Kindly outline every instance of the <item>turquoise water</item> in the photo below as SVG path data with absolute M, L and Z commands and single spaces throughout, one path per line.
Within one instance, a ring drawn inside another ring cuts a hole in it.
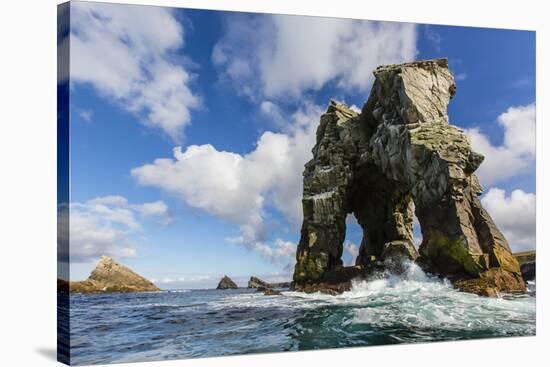
M 187 290 L 140 294 L 70 295 L 71 363 L 76 364 L 88 364 L 175 359 L 199 357 L 359 346 L 497 337 L 535 335 L 535 292 L 519 296 L 504 296 L 500 298 L 486 298 L 456 291 L 447 281 L 428 276 L 412 264 L 407 273 L 399 277 L 390 275 L 368 282 L 355 282 L 351 291 L 338 296 L 283 291 L 283 296 L 266 296 L 253 290 Z

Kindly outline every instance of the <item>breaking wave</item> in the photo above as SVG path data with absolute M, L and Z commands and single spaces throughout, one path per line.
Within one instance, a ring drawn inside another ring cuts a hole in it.
M 499 298 L 487 298 L 458 291 L 446 280 L 425 274 L 418 266 L 411 264 L 403 275 L 380 274 L 372 279 L 353 282 L 352 290 L 337 296 L 284 291 L 281 296 L 267 296 L 253 290 L 241 289 L 232 291 L 198 290 L 146 294 L 80 295 L 71 296 L 71 324 L 72 362 L 78 364 L 160 360 L 195 357 L 375 345 L 512 336 L 535 335 L 536 325 L 534 282 L 529 284 L 530 292 L 522 295 L 504 295 Z
M 219 306 L 226 304 L 246 306 L 312 309 L 330 306 L 341 306 L 350 311 L 341 326 L 362 325 L 382 329 L 398 329 L 405 332 L 399 340 L 408 342 L 447 339 L 457 339 L 478 333 L 483 336 L 534 335 L 536 314 L 534 291 L 535 286 L 534 282 L 528 283 L 529 293 L 520 295 L 504 294 L 497 298 L 489 298 L 459 291 L 453 287 L 449 280 L 426 274 L 418 265 L 410 263 L 403 274 L 399 275 L 388 273 L 379 274 L 372 279 L 352 282 L 352 289 L 340 295 L 334 296 L 318 293 L 306 294 L 299 292 L 284 292 L 284 297 L 266 297 L 260 294 L 241 295 L 223 300 Z

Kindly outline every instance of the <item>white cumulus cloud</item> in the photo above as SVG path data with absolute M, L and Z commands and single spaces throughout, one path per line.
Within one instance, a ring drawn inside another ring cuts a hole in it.
M 348 259 L 345 263 L 346 266 L 350 266 L 355 265 L 355 262 L 357 257 L 359 253 L 359 246 L 346 240 L 343 245 L 344 253 L 347 255 Z
M 60 244 L 66 248 L 60 248 L 62 254 L 69 250 L 71 263 L 93 261 L 102 255 L 108 255 L 117 258 L 131 257 L 136 256 L 136 248 L 128 236 L 141 230 L 141 220 L 145 217 L 155 217 L 162 223 L 167 223 L 171 220 L 168 208 L 162 201 L 140 204 L 130 204 L 126 198 L 120 196 L 105 196 L 89 200 L 83 203 L 75 202 L 59 211 L 60 221 Z M 68 221 L 69 232 L 66 231 Z
M 534 167 L 535 157 L 535 146 L 536 108 L 534 103 L 523 106 L 514 106 L 509 108 L 497 118 L 497 122 L 503 128 L 504 138 L 502 144 L 497 146 L 493 145 L 488 137 L 481 132 L 479 128 L 468 129 L 466 132 L 469 136 L 474 150 L 483 154 L 486 158 L 476 172 L 482 184 L 491 185 L 515 176 L 527 173 L 530 168 Z
M 145 125 L 158 128 L 176 141 L 182 137 L 184 127 L 191 122 L 191 110 L 200 106 L 200 98 L 190 90 L 192 75 L 181 63 L 175 62 L 175 51 L 184 46 L 184 29 L 169 8 L 86 2 L 76 2 L 71 4 L 71 23 L 70 44 L 71 60 L 70 77 L 72 83 L 86 83 L 91 85 L 104 97 L 115 102 L 128 111 L 137 115 Z
M 298 229 L 302 218 L 301 205 L 302 183 L 302 172 L 305 164 L 312 156 L 311 149 L 315 143 L 315 133 L 319 118 L 324 110 L 315 105 L 306 102 L 300 109 L 286 118 L 287 126 L 282 133 L 265 132 L 259 137 L 254 150 L 247 154 L 242 154 L 218 150 L 211 145 L 191 145 L 184 150 L 180 147 L 174 148 L 173 158 L 160 158 L 151 163 L 135 168 L 131 172 L 133 176 L 140 184 L 157 187 L 176 196 L 189 206 L 203 210 L 217 217 L 239 225 L 240 229 L 239 236 L 231 238 L 231 242 L 240 244 L 258 253 L 272 263 L 291 262 L 294 254 L 295 245 L 279 239 L 272 243 L 266 243 L 266 207 L 274 208 L 283 214 L 293 228 Z M 265 111 L 281 113 L 277 106 L 273 104 Z
M 513 191 L 508 196 L 504 190 L 497 188 L 491 188 L 481 199 L 482 203 L 506 238 L 514 252 L 535 249 L 536 241 L 536 195 L 533 193 L 527 193 L 518 189 Z
M 372 71 L 380 64 L 395 63 L 414 60 L 416 53 L 416 29 L 414 24 L 313 17 L 278 15 L 251 15 L 231 14 L 225 18 L 225 34 L 213 49 L 212 57 L 213 63 L 218 67 L 222 79 L 231 81 L 239 92 L 254 99 L 261 95 L 268 98 L 289 97 L 297 97 L 309 90 L 320 90 L 327 82 L 335 81 L 340 88 L 364 91 L 369 89 L 373 81 Z
M 286 269 L 290 269 L 294 267 L 296 249 L 297 245 L 290 241 L 285 241 L 281 239 L 276 239 L 273 246 L 261 241 L 241 241 L 240 237 L 239 239 L 232 239 L 236 242 L 243 245 L 247 248 L 258 253 L 258 254 L 271 263 L 285 267 Z

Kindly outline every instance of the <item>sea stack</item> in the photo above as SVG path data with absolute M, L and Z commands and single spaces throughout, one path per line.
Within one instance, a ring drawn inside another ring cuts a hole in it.
M 236 283 L 226 275 L 220 280 L 216 289 L 238 289 L 238 287 Z
M 312 160 L 306 163 L 303 175 L 303 221 L 294 274 L 294 287 L 298 290 L 313 291 L 350 289 L 350 278 L 384 264 L 389 254 L 402 256 L 407 261 L 417 261 L 427 271 L 448 276 L 460 290 L 495 297 L 499 292 L 524 291 L 525 285 L 518 262 L 512 254 L 505 238 L 481 204 L 479 197 L 483 190 L 475 172 L 485 157 L 472 150 L 469 139 L 463 131 L 449 123 L 447 105 L 456 92 L 456 86 L 446 58 L 394 65 L 379 66 L 374 72 L 375 81 L 368 99 L 359 113 L 342 104 L 331 101 L 325 114 L 321 116 Z M 352 212 L 363 229 L 363 236 L 355 268 L 344 268 L 341 260 L 346 230 L 346 216 Z M 418 251 L 413 246 L 413 223 L 414 213 L 420 222 L 423 239 Z
M 272 288 L 271 284 L 260 279 L 256 277 L 252 276 L 251 277 L 248 283 L 248 288 L 253 288 L 265 290 L 265 289 Z
M 77 293 L 126 292 L 148 292 L 161 291 L 153 283 L 136 273 L 127 267 L 118 263 L 108 256 L 102 256 L 99 262 L 88 278 L 84 281 L 70 282 L 70 292 Z

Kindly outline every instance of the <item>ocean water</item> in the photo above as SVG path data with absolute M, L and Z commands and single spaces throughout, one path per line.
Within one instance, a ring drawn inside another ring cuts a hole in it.
M 186 358 L 376 345 L 498 337 L 535 335 L 535 296 L 533 283 L 529 294 L 488 298 L 460 292 L 452 288 L 448 281 L 426 275 L 415 265 L 411 265 L 407 273 L 400 276 L 389 275 L 367 282 L 355 282 L 351 291 L 335 296 L 284 291 L 282 296 L 266 296 L 254 290 L 186 290 L 136 294 L 70 295 L 70 312 L 71 364 L 90 364 L 177 359 Z

